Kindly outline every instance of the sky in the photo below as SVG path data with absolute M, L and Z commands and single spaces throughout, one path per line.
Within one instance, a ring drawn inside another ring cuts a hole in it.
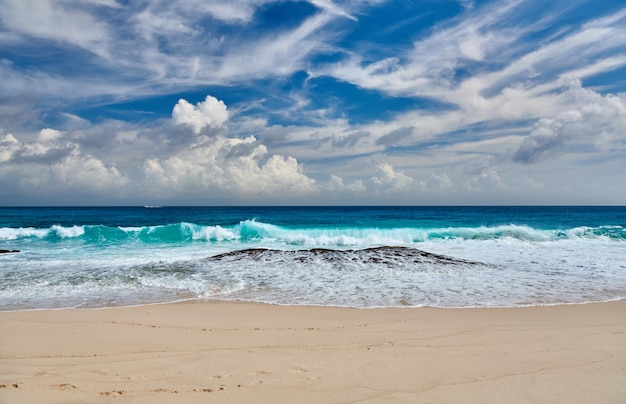
M 626 205 L 626 4 L 621 0 L 586 1 L 372 0 L 0 0 L 0 205 Z

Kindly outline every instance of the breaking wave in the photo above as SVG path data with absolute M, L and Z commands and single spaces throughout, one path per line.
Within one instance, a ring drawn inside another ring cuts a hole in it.
M 578 227 L 566 229 L 538 229 L 523 225 L 513 225 L 435 228 L 370 228 L 366 227 L 308 228 L 291 228 L 250 220 L 246 220 L 234 225 L 206 225 L 183 222 L 175 224 L 152 226 L 131 227 L 95 225 L 76 225 L 68 227 L 54 225 L 48 228 L 0 228 L 0 240 L 41 239 L 52 242 L 73 239 L 79 239 L 88 243 L 116 243 L 128 241 L 139 241 L 145 243 L 181 243 L 199 241 L 211 242 L 248 241 L 270 241 L 288 245 L 310 247 L 334 247 L 398 245 L 406 245 L 421 242 L 445 239 L 471 240 L 510 239 L 533 242 L 537 242 L 579 239 L 602 239 L 620 241 L 626 241 L 626 229 L 620 226 Z

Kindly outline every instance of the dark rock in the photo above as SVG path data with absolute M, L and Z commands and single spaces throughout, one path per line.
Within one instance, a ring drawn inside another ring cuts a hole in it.
M 390 267 L 409 262 L 416 264 L 463 265 L 475 265 L 484 266 L 484 263 L 431 253 L 417 249 L 400 246 L 382 246 L 356 250 L 334 250 L 322 248 L 316 248 L 304 250 L 276 250 L 257 248 L 227 252 L 210 257 L 209 260 L 218 261 L 226 260 L 231 261 L 251 260 L 255 261 L 276 259 L 282 262 L 292 260 L 302 263 L 313 263 L 316 259 L 336 263 L 340 266 L 342 262 L 361 262 L 367 264 L 375 264 Z

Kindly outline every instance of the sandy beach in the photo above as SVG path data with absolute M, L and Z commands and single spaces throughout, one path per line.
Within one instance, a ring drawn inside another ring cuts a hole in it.
M 622 403 L 626 401 L 626 301 L 564 306 L 497 309 L 351 309 L 320 307 L 288 307 L 256 304 L 200 301 L 137 307 L 87 310 L 0 312 L 0 403 L 164 402 L 263 402 L 336 403 L 359 402 L 515 402 Z

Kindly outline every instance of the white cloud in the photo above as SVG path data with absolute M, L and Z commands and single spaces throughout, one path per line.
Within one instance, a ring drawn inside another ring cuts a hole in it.
M 213 128 L 219 128 L 228 120 L 229 116 L 226 106 L 223 101 L 219 100 L 214 97 L 207 95 L 204 101 L 198 102 L 195 106 L 183 99 L 180 99 L 173 109 L 172 118 L 176 124 L 182 124 L 190 126 L 197 135 L 206 127 Z
M 0 141 L 0 182 L 4 183 L 9 179 L 13 178 L 12 187 L 18 186 L 20 192 L 26 195 L 43 191 L 48 194 L 56 195 L 69 194 L 83 195 L 88 194 L 115 193 L 128 184 L 128 179 L 115 167 L 104 163 L 99 159 L 83 151 L 77 143 L 60 141 L 63 134 L 56 130 L 47 128 L 41 131 L 36 141 L 30 142 L 21 142 L 10 134 L 5 135 Z
M 352 20 L 357 21 L 356 17 L 353 16 L 330 0 L 309 0 L 312 4 L 332 14 L 334 14 L 351 19 Z
M 131 49 L 122 55 L 130 67 L 145 66 L 151 73 L 150 77 L 160 85 L 174 86 L 179 85 L 223 85 L 245 80 L 250 80 L 287 75 L 297 70 L 306 68 L 306 58 L 312 54 L 324 51 L 326 35 L 320 30 L 330 22 L 343 15 L 340 8 L 327 1 L 322 11 L 302 20 L 298 26 L 286 28 L 279 24 L 263 33 L 255 33 L 252 37 L 244 35 L 235 35 L 213 30 L 201 19 L 208 15 L 229 24 L 247 24 L 252 20 L 256 10 L 267 3 L 278 2 L 278 0 L 214 1 L 187 0 L 180 2 L 159 2 L 131 17 L 134 28 L 146 42 L 134 41 L 135 47 L 142 50 L 138 53 Z
M 115 167 L 106 166 L 102 161 L 92 156 L 81 153 L 78 148 L 61 161 L 50 166 L 50 171 L 57 185 L 65 189 L 81 189 L 82 193 L 85 189 L 100 192 L 119 189 L 128 183 L 128 179 Z
M 36 97 L 47 96 L 72 100 L 95 97 L 101 102 L 104 97 L 117 100 L 179 91 L 198 85 L 226 85 L 242 80 L 252 80 L 285 75 L 307 67 L 307 57 L 327 48 L 327 35 L 321 29 L 342 15 L 342 8 L 328 1 L 322 1 L 326 6 L 294 27 L 279 24 L 262 33 L 237 30 L 242 34 L 216 28 L 216 24 L 209 23 L 212 18 L 237 27 L 250 23 L 259 7 L 280 0 L 183 0 L 175 2 L 156 0 L 141 4 L 134 2 L 119 3 L 112 0 L 35 0 L 26 2 L 19 0 L 0 0 L 0 41 L 22 52 L 30 51 L 46 57 L 48 47 L 56 52 L 70 52 L 73 61 L 90 69 L 71 69 L 72 75 L 60 74 L 56 71 L 49 71 L 49 67 L 63 67 L 64 59 L 59 59 L 53 64 L 40 64 L 28 69 L 0 67 L 0 74 L 7 79 L 0 82 L 0 91 L 13 97 Z M 89 58 L 81 50 L 94 54 Z M 33 36 L 41 41 L 32 41 Z
M 287 203 L 320 192 L 316 181 L 305 174 L 295 157 L 273 154 L 253 136 L 228 138 L 219 133 L 212 133 L 210 137 L 203 134 L 203 128 L 219 128 L 227 121 L 228 115 L 226 104 L 208 95 L 205 100 L 194 106 L 181 99 L 173 110 L 173 122 L 191 127 L 196 135 L 190 142 L 172 142 L 172 125 L 168 122 L 149 130 L 137 130 L 127 124 L 106 122 L 97 126 L 69 133 L 49 128 L 42 129 L 32 142 L 21 142 L 11 134 L 0 136 L 0 182 L 4 183 L 12 179 L 19 192 L 26 195 L 47 188 L 54 194 L 73 193 L 84 195 L 105 192 L 107 197 L 143 197 L 163 200 L 184 195 L 205 200 L 231 200 L 235 198 L 247 198 L 251 201 L 271 200 L 279 197 Z M 115 131 L 115 136 L 100 137 L 98 133 Z
M 132 19 L 135 28 L 141 35 L 145 39 L 150 41 L 155 40 L 159 37 L 167 37 L 179 34 L 194 34 L 198 32 L 193 27 L 187 20 L 180 16 L 173 13 L 153 13 L 147 9 L 134 15 Z
M 255 10 L 261 5 L 274 2 L 280 0 L 187 0 L 181 0 L 172 5 L 181 11 L 186 15 L 190 17 L 196 15 L 209 15 L 218 20 L 230 23 L 246 23 L 252 20 Z M 163 3 L 169 6 L 173 3 L 166 1 Z
M 455 111 L 439 117 L 453 130 L 455 125 L 498 119 L 534 119 L 562 110 L 564 101 L 557 95 L 564 77 L 583 77 L 615 70 L 626 65 L 623 50 L 626 46 L 626 8 L 610 17 L 600 18 L 545 42 L 534 43 L 530 47 L 527 37 L 550 26 L 555 16 L 549 15 L 535 24 L 520 26 L 518 20 L 523 13 L 524 1 L 510 1 L 492 4 L 469 11 L 449 24 L 434 28 L 432 34 L 418 39 L 412 49 L 369 62 L 362 54 L 351 53 L 349 59 L 312 70 L 313 77 L 328 75 L 364 88 L 376 90 L 395 96 L 429 97 L 456 107 Z
M 474 1 L 470 0 L 459 0 L 460 5 L 465 9 L 468 10 L 472 10 L 474 7 Z
M 476 175 L 471 177 L 465 182 L 464 186 L 468 191 L 473 192 L 478 192 L 489 191 L 495 189 L 504 189 L 509 188 L 502 181 L 500 175 L 497 171 L 493 170 L 487 170 Z
M 366 192 L 367 188 L 363 181 L 361 180 L 356 180 L 347 186 L 348 189 L 356 194 L 362 194 Z
M 74 1 L 101 6 L 104 6 L 114 8 L 119 8 L 123 7 L 116 1 L 118 0 L 76 0 Z
M 40 132 L 38 136 L 38 140 L 41 142 L 47 142 L 59 139 L 63 136 L 62 132 L 57 130 L 48 128 L 43 128 Z
M 442 97 L 457 85 L 456 69 L 464 66 L 467 59 L 479 61 L 496 56 L 517 40 L 524 32 L 502 27 L 501 23 L 505 16 L 515 8 L 517 2 L 504 2 L 495 7 L 491 7 L 486 11 L 468 14 L 467 17 L 457 20 L 455 25 L 437 29 L 429 36 L 415 41 L 411 50 L 366 64 L 360 55 L 353 54 L 351 59 L 314 71 L 316 75 L 329 75 L 365 88 L 379 90 L 393 95 Z M 500 27 L 496 32 L 495 25 Z
M 561 180 L 576 171 L 581 179 L 595 181 L 604 165 L 612 167 L 611 179 L 623 177 L 619 164 L 626 154 L 625 95 L 602 94 L 585 87 L 575 79 L 593 79 L 626 66 L 626 9 L 578 26 L 576 22 L 545 36 L 563 16 L 549 9 L 539 22 L 522 23 L 531 16 L 524 1 L 477 3 L 459 0 L 465 10 L 441 24 L 419 31 L 413 41 L 385 47 L 375 42 L 377 32 L 356 42 L 348 30 L 368 22 L 361 11 L 375 2 L 306 0 L 317 8 L 312 14 L 259 30 L 256 12 L 275 0 L 197 0 L 134 2 L 107 0 L 0 0 L 0 41 L 14 53 L 24 52 L 69 51 L 76 66 L 67 75 L 62 65 L 41 63 L 24 69 L 21 63 L 0 59 L 0 92 L 3 96 L 0 115 L 0 183 L 22 188 L 15 194 L 28 195 L 29 186 L 39 189 L 75 190 L 81 188 L 94 195 L 104 188 L 86 182 L 90 176 L 115 190 L 110 195 L 142 194 L 152 198 L 191 195 L 189 201 L 209 201 L 219 197 L 227 201 L 294 200 L 327 203 L 329 195 L 347 200 L 419 203 L 438 203 L 467 190 L 472 196 L 509 194 L 526 197 L 522 190 L 552 192 L 556 199 Z M 157 94 L 193 93 L 210 85 L 231 86 L 237 94 L 254 93 L 255 99 L 228 106 L 211 95 L 195 105 L 183 98 L 172 108 L 171 119 L 151 120 L 144 110 L 138 123 L 108 120 L 92 123 L 76 115 L 102 105 Z M 324 75 L 390 96 L 417 97 L 415 105 L 388 118 L 361 123 L 350 113 L 360 107 L 351 105 L 343 114 L 328 96 L 316 97 L 315 79 Z M 314 56 L 326 52 L 347 58 L 322 67 Z M 394 30 L 416 22 L 411 15 L 406 21 L 392 22 Z M 302 70 L 310 73 L 303 83 L 291 73 Z M 598 80 L 608 92 L 615 82 Z M 295 123 L 280 125 L 280 119 Z
M 216 192 L 230 196 L 236 195 L 250 197 L 254 200 L 260 198 L 276 197 L 280 196 L 287 201 L 317 192 L 317 186 L 314 180 L 305 175 L 295 158 L 272 155 L 265 159 L 268 150 L 264 145 L 258 144 L 254 136 L 242 139 L 217 138 L 203 138 L 191 146 L 167 158 L 161 159 L 147 159 L 144 164 L 145 174 L 150 188 L 154 187 L 166 191 Z
M 550 153 L 554 153 L 564 148 L 580 150 L 591 150 L 595 149 L 606 150 L 611 149 L 615 150 L 626 149 L 626 100 L 612 94 L 602 95 L 597 93 L 592 90 L 583 88 L 579 81 L 575 80 L 569 83 L 568 89 L 563 95 L 570 100 L 570 109 L 564 111 L 553 117 L 538 120 L 530 133 L 523 141 L 513 156 L 514 161 L 525 163 L 531 163 Z
M 376 168 L 377 172 L 375 176 L 371 177 L 371 181 L 376 191 L 380 190 L 393 191 L 401 191 L 409 189 L 414 184 L 414 179 L 408 176 L 401 171 L 396 171 L 390 163 L 381 163 Z
M 328 191 L 332 193 L 340 192 L 344 191 L 346 187 L 342 178 L 336 175 L 332 174 L 329 179 L 327 186 Z
M 9 161 L 13 156 L 20 146 L 19 142 L 11 133 L 3 135 L 0 139 L 0 164 Z
M 60 0 L 31 0 L 27 1 L 15 0 L 1 0 L 0 5 L 0 20 L 4 26 L 17 34 L 65 42 L 75 45 L 100 55 L 106 55 L 111 34 L 107 25 L 88 12 L 81 9 L 76 2 L 68 2 Z M 107 5 L 112 2 L 102 1 L 93 1 L 92 3 Z
M 317 37 L 313 36 L 317 31 L 333 19 L 331 14 L 322 13 L 311 16 L 294 29 L 276 34 L 269 34 L 256 40 L 252 40 L 225 53 L 225 57 L 215 63 L 217 67 L 217 72 L 211 63 L 207 63 L 205 68 L 197 75 L 199 81 L 203 79 L 215 81 L 216 77 L 226 81 L 289 75 L 295 71 L 306 67 L 306 57 L 324 49 L 322 33 Z
M 453 186 L 453 182 L 446 173 L 431 173 L 429 177 L 426 181 L 420 181 L 419 184 L 422 190 L 429 191 L 437 191 L 442 190 L 449 189 Z

